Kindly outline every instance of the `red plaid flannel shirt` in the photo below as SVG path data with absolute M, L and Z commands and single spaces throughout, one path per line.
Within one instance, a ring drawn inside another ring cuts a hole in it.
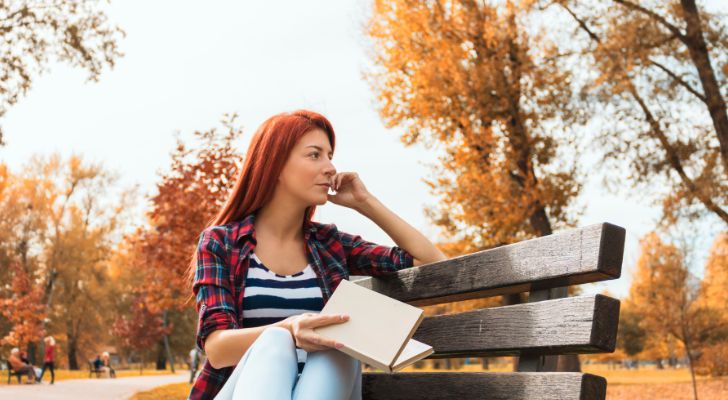
M 245 277 L 248 269 L 248 256 L 257 243 L 253 223 L 257 213 L 252 213 L 240 221 L 205 229 L 200 236 L 197 252 L 197 267 L 193 287 L 199 319 L 196 336 L 196 346 L 204 351 L 205 338 L 214 331 L 221 329 L 236 329 L 246 327 L 242 314 Z M 399 246 L 390 247 L 366 241 L 359 236 L 339 231 L 334 224 L 324 224 L 306 221 L 303 226 L 307 257 L 317 276 L 325 304 L 342 279 L 349 279 L 349 275 L 385 276 L 413 266 L 413 256 Z M 188 400 L 213 399 L 231 374 L 234 366 L 216 369 L 206 361 L 189 394 Z

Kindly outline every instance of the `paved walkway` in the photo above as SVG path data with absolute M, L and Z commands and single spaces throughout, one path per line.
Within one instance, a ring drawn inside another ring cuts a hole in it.
M 24 384 L 18 385 L 13 379 L 13 385 L 0 385 L 0 399 L 35 400 L 107 399 L 112 400 L 126 400 L 138 391 L 142 391 L 166 384 L 189 381 L 189 372 L 172 375 L 129 377 L 110 379 L 76 379 L 56 381 L 52 386 L 45 379 L 42 384 L 28 385 Z

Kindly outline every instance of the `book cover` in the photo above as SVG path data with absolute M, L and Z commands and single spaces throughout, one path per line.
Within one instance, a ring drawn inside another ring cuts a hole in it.
M 322 310 L 320 314 L 349 314 L 349 320 L 345 322 L 313 328 L 316 333 L 342 343 L 344 347 L 339 350 L 372 366 L 388 372 L 395 372 L 434 352 L 432 347 L 411 338 L 424 317 L 424 313 L 421 309 L 343 279 Z

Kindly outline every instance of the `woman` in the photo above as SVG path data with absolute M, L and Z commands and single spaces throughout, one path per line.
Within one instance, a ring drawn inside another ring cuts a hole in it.
M 115 378 L 115 371 L 111 365 L 110 358 L 110 354 L 106 351 L 104 351 L 101 356 L 100 363 L 100 369 L 104 371 L 106 374 L 108 378 Z
M 50 370 L 51 378 L 50 384 L 54 384 L 54 380 L 55 376 L 54 371 L 54 366 L 55 348 L 56 344 L 55 340 L 52 336 L 48 336 L 44 338 L 45 351 L 44 352 L 44 361 L 41 372 L 40 376 L 37 381 L 41 382 L 43 376 L 47 368 Z
M 337 172 L 332 162 L 335 143 L 334 129 L 326 118 L 314 112 L 300 110 L 273 116 L 265 121 L 253 135 L 239 176 L 225 204 L 201 235 L 189 272 L 199 318 L 196 339 L 197 346 L 206 352 L 207 359 L 189 395 L 189 399 L 361 399 L 361 364 L 337 349 L 340 344 L 316 335 L 311 328 L 346 321 L 347 316 L 318 314 L 342 279 L 348 279 L 350 274 L 380 276 L 391 274 L 401 269 L 445 259 L 444 255 L 423 235 L 387 208 L 372 195 L 355 172 Z M 316 207 L 328 201 L 358 211 L 381 227 L 398 245 L 391 248 L 363 240 L 360 236 L 339 231 L 334 224 L 321 224 L 311 220 Z
M 27 362 L 27 358 L 24 359 L 21 352 L 18 348 L 13 348 L 8 359 L 8 363 L 10 364 L 10 368 L 14 371 L 19 374 L 27 374 L 26 384 L 32 384 L 37 381 L 33 365 Z

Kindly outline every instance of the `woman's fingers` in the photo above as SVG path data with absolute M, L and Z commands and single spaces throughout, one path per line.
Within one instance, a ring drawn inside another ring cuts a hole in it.
M 310 327 L 315 327 L 328 325 L 336 323 L 340 323 L 348 321 L 348 315 L 340 314 L 324 314 L 311 319 L 311 323 Z
M 343 177 L 344 173 L 340 173 L 335 176 L 335 190 L 338 191 L 340 187 L 341 183 L 342 175 Z
M 348 320 L 348 316 L 342 317 L 342 314 L 304 314 L 304 316 L 299 322 L 299 327 L 304 328 L 312 328 L 314 327 L 344 322 Z
M 332 348 L 337 348 L 338 343 L 334 340 L 326 338 L 322 336 L 314 334 L 310 334 L 304 337 L 304 341 L 306 341 L 312 345 L 312 347 L 320 347 L 321 349 Z

